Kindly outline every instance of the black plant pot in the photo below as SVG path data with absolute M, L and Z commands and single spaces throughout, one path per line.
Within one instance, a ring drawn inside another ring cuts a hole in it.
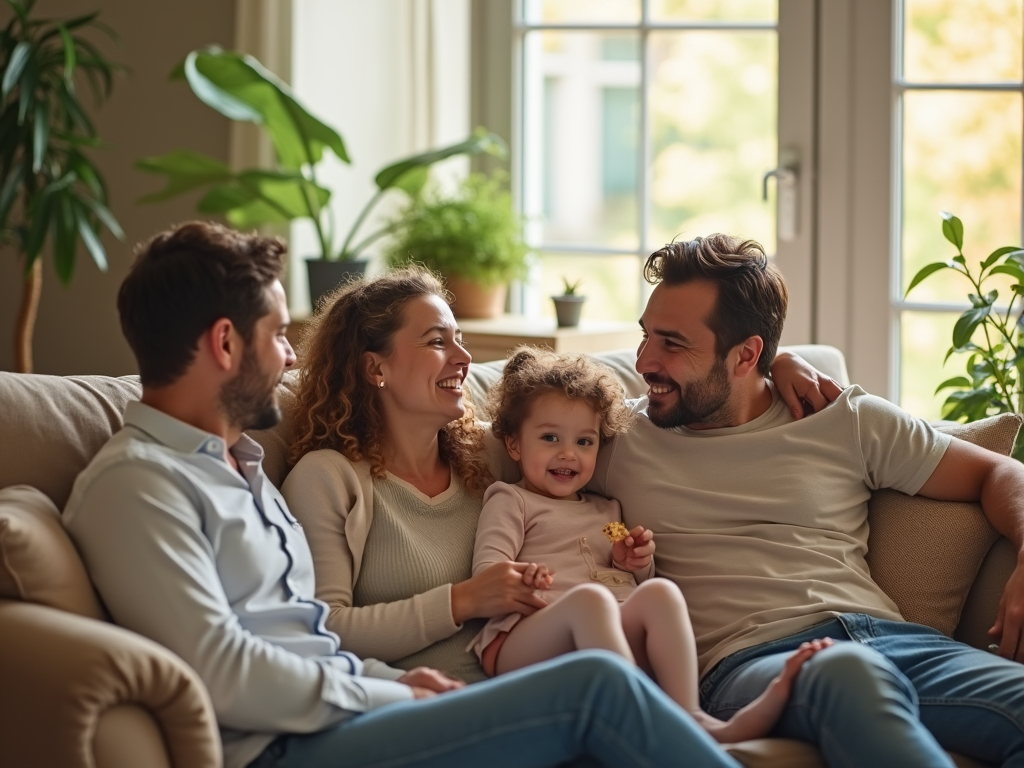
M 551 296 L 555 306 L 558 327 L 574 327 L 578 326 L 583 305 L 587 297 L 575 295 Z
M 353 277 L 361 276 L 366 272 L 367 260 L 346 260 L 330 261 L 315 257 L 306 259 L 309 283 L 310 298 L 313 309 L 317 311 L 324 296 L 332 291 L 341 284 Z

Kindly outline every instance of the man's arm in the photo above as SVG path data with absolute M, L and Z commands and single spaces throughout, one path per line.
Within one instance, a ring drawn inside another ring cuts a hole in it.
M 362 663 L 344 657 L 306 658 L 267 641 L 242 627 L 221 584 L 213 547 L 204 534 L 196 498 L 174 478 L 172 471 L 156 464 L 119 464 L 100 473 L 69 508 L 68 528 L 80 550 L 95 585 L 115 621 L 173 650 L 195 669 L 209 691 L 219 723 L 239 730 L 300 733 L 318 730 L 346 717 L 346 712 L 369 710 L 390 702 L 413 698 L 410 687 L 379 678 L 381 669 L 368 670 L 374 677 L 362 677 Z M 254 553 L 236 552 L 235 556 L 244 558 Z
M 989 632 L 1000 640 L 999 655 L 1024 662 L 1024 465 L 1012 458 L 1003 456 L 958 439 L 953 439 L 935 469 L 917 494 L 933 499 L 955 501 L 979 501 L 989 522 L 1012 543 L 1018 554 L 1017 565 L 1008 581 L 1000 601 L 995 623 Z

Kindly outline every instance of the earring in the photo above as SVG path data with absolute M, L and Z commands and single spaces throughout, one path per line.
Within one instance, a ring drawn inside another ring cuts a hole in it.
M 378 384 L 378 388 L 382 389 L 385 387 L 385 383 L 384 380 L 380 380 Z

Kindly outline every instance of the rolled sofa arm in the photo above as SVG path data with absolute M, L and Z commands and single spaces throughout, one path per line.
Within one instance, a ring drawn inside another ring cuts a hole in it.
M 134 633 L 106 623 L 33 603 L 0 600 L 0 765 L 9 768 L 28 766 L 61 766 L 69 768 L 104 768 L 123 765 L 165 765 L 175 768 L 220 768 L 222 762 L 219 736 L 209 697 L 194 671 L 170 651 Z M 122 739 L 112 737 L 122 726 L 134 729 Z M 110 744 L 119 744 L 133 754 L 116 754 Z

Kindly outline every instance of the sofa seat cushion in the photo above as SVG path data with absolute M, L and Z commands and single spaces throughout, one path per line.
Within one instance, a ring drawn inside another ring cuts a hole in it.
M 36 603 L 95 619 L 104 619 L 104 613 L 76 549 L 62 526 L 57 508 L 45 494 L 28 486 L 11 486 L 0 491 L 0 598 Z
M 905 620 L 930 626 L 952 637 L 960 619 L 965 600 L 986 555 L 998 536 L 985 517 L 980 505 L 972 503 L 944 502 L 910 496 L 891 490 L 873 492 L 869 507 L 869 548 L 867 559 L 873 580 L 894 600 Z M 1009 455 L 1022 421 L 1020 414 L 1004 414 L 969 424 L 945 423 L 935 425 L 939 430 L 1004 455 Z

